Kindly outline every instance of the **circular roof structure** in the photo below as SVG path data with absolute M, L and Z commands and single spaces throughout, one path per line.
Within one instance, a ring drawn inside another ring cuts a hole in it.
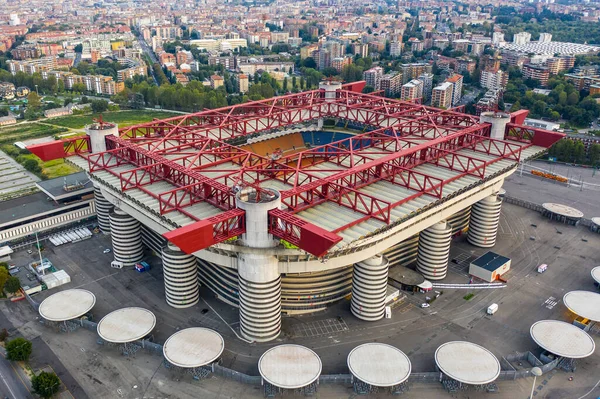
M 594 217 L 590 220 L 597 226 L 600 226 L 600 217 Z
M 318 355 L 310 349 L 303 346 L 292 344 L 284 344 L 272 348 L 266 351 L 260 358 L 258 364 L 260 374 L 264 380 L 271 384 L 280 388 L 289 389 L 297 389 L 309 385 L 319 378 L 322 368 L 322 362 Z
M 563 216 L 569 218 L 578 219 L 583 217 L 583 213 L 576 209 L 562 204 L 550 203 L 544 203 L 542 205 L 544 209 L 555 214 Z
M 556 355 L 571 358 L 584 358 L 592 354 L 595 349 L 595 341 L 585 331 L 571 324 L 562 321 L 554 320 L 543 320 L 535 323 L 531 326 L 530 331 L 532 339 L 542 348 Z
M 464 341 L 452 341 L 441 345 L 435 352 L 435 360 L 437 365 L 440 370 L 449 377 L 455 380 L 466 384 L 475 385 L 487 384 L 497 379 L 500 373 L 501 368 L 500 363 L 496 357 L 488 350 L 476 344 Z
M 40 304 L 39 313 L 41 317 L 49 321 L 57 322 L 71 320 L 79 317 L 87 313 L 92 309 L 96 302 L 96 298 L 94 294 L 89 291 L 81 289 L 70 289 L 53 294 L 46 299 Z
M 100 320 L 97 326 L 97 330 L 100 337 L 107 342 L 118 343 L 125 343 L 138 340 L 148 335 L 154 328 L 156 324 L 156 316 L 150 311 L 146 309 L 137 307 L 130 307 L 117 310 L 110 313 Z
M 163 353 L 166 360 L 173 365 L 184 368 L 191 368 L 200 367 L 211 363 L 220 357 L 224 349 L 224 341 L 222 336 L 216 332 L 206 328 L 196 327 L 181 330 L 170 336 L 165 343 L 163 347 Z
M 383 343 L 366 343 L 353 349 L 348 356 L 347 362 L 351 373 L 360 380 L 371 385 L 381 387 L 387 387 L 397 385 L 408 379 L 411 371 L 411 362 L 407 355 L 397 348 Z
M 592 278 L 598 283 L 600 284 L 600 266 L 594 267 L 591 271 Z
M 563 301 L 569 310 L 581 317 L 597 322 L 600 321 L 600 294 L 588 291 L 571 291 L 564 295 Z

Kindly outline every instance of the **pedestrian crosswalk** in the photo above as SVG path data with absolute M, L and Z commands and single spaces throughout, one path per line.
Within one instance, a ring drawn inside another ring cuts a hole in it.
M 553 309 L 560 301 L 561 300 L 557 300 L 555 297 L 551 296 L 544 302 L 543 306 L 544 306 L 549 309 Z

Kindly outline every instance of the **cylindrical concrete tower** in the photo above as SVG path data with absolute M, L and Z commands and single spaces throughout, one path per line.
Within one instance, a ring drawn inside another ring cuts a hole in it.
M 279 335 L 281 328 L 281 280 L 278 265 L 278 259 L 274 256 L 262 254 L 239 253 L 238 260 L 239 304 L 240 318 L 240 331 L 245 338 L 259 342 L 266 342 L 274 339 Z M 260 193 L 253 189 L 244 189 L 237 194 L 236 201 L 237 206 L 246 211 L 246 232 L 242 236 L 241 240 L 244 245 L 255 248 L 271 248 L 277 246 L 278 242 L 268 231 L 268 211 L 279 208 L 281 201 L 280 194 L 275 190 L 262 188 Z
M 114 257 L 115 261 L 122 262 L 124 266 L 132 266 L 141 261 L 143 257 L 143 250 L 141 234 L 141 223 L 118 208 L 116 208 L 110 214 L 110 226 L 113 249 Z
M 480 116 L 480 122 L 484 122 L 492 124 L 490 138 L 495 139 L 504 140 L 505 137 L 506 125 L 510 122 L 511 118 L 509 114 L 501 112 L 483 112 Z
M 465 229 L 468 225 L 470 219 L 471 207 L 470 205 L 462 210 L 454 214 L 448 218 L 448 222 L 452 228 L 452 235 L 456 234 Z
M 499 223 L 502 201 L 503 200 L 494 194 L 483 199 L 476 203 L 472 207 L 470 221 L 469 225 L 468 240 L 473 245 L 484 248 L 492 247 L 495 245 Z
M 162 252 L 163 270 L 166 300 L 169 305 L 175 308 L 186 308 L 195 305 L 199 300 L 199 284 L 197 276 L 197 265 L 195 256 L 186 254 L 173 244 L 169 243 L 167 247 L 163 248 Z
M 452 227 L 448 222 L 442 221 L 424 230 L 420 233 L 418 254 L 417 259 L 417 269 L 427 280 L 440 280 L 446 277 L 447 273 L 449 255 L 452 232 Z
M 118 125 L 113 123 L 104 122 L 100 120 L 99 122 L 96 122 L 89 125 L 85 126 L 85 130 L 86 134 L 90 137 L 90 145 L 92 153 L 96 153 L 103 152 L 107 150 L 106 145 L 106 136 L 118 136 Z
M 384 317 L 385 309 L 385 301 L 387 290 L 389 263 L 387 258 L 381 255 L 376 256 L 355 264 L 353 272 L 352 289 L 351 310 L 354 315 L 362 320 L 371 321 L 379 320 Z
M 109 215 L 112 210 L 114 206 L 103 196 L 101 191 L 99 187 L 94 187 L 94 197 L 98 223 L 100 230 L 105 234 L 110 234 L 110 219 Z

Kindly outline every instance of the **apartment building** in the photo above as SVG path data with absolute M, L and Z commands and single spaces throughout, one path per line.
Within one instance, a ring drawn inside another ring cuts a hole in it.
M 424 85 L 421 80 L 414 79 L 401 86 L 401 100 L 408 100 L 419 99 L 423 98 L 423 91 Z
M 433 87 L 433 81 L 434 75 L 431 73 L 423 73 L 416 78 L 422 82 L 423 82 L 423 99 L 426 101 L 430 99 Z
M 393 97 L 400 94 L 402 83 L 402 74 L 399 72 L 392 72 L 382 76 L 380 80 L 380 90 L 384 91 L 386 96 Z
M 380 90 L 380 82 L 383 75 L 383 68 L 379 67 L 373 67 L 363 72 L 363 78 L 366 82 L 366 85 L 372 87 L 376 90 Z
M 571 56 L 563 56 L 561 57 L 555 57 L 547 59 L 545 65 L 549 70 L 550 75 L 556 75 L 562 71 L 568 70 L 574 67 L 575 63 L 575 57 Z
M 140 66 L 136 66 L 117 71 L 117 81 L 119 82 L 123 82 L 127 79 L 133 78 L 135 75 L 146 76 L 147 76 L 147 72 L 146 67 L 145 65 L 138 65 Z
M 452 103 L 451 101 L 452 106 L 456 106 L 460 101 L 462 97 L 463 75 L 456 74 L 445 80 L 452 85 Z
M 505 72 L 498 68 L 498 69 L 485 70 L 481 72 L 480 83 L 481 86 L 490 90 L 503 89 L 506 85 L 508 81 L 508 73 Z
M 523 79 L 531 79 L 539 81 L 542 86 L 546 85 L 550 76 L 550 71 L 548 67 L 537 65 L 529 64 L 525 64 L 522 69 Z
M 452 83 L 446 81 L 432 89 L 432 106 L 446 109 L 452 107 L 452 99 L 453 87 Z

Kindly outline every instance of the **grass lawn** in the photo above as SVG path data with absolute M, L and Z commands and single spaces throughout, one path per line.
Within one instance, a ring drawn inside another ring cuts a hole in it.
M 29 123 L 23 123 L 0 128 L 0 144 L 3 144 L 7 143 L 12 144 L 15 142 L 33 138 L 49 136 L 53 136 L 67 131 L 67 129 L 62 127 L 54 127 L 33 122 Z
M 102 113 L 103 120 L 117 123 L 120 127 L 124 127 L 152 121 L 154 118 L 165 119 L 174 116 L 180 116 L 183 114 L 177 114 L 169 112 L 145 110 L 130 110 L 126 111 L 108 112 Z M 70 128 L 77 129 L 83 128 L 86 125 L 92 123 L 92 119 L 97 117 L 97 114 L 89 114 L 87 115 L 74 115 L 49 119 L 44 120 L 44 123 Z
M 14 146 L 9 144 L 5 144 L 0 147 L 1 150 L 15 158 L 19 163 L 23 164 L 26 160 L 31 159 L 35 160 L 39 165 L 42 170 L 42 174 L 46 176 L 48 179 L 65 176 L 74 173 L 79 172 L 79 169 L 69 164 L 65 163 L 64 159 L 58 159 L 45 162 L 33 154 L 24 154 L 16 155 L 18 153 Z

